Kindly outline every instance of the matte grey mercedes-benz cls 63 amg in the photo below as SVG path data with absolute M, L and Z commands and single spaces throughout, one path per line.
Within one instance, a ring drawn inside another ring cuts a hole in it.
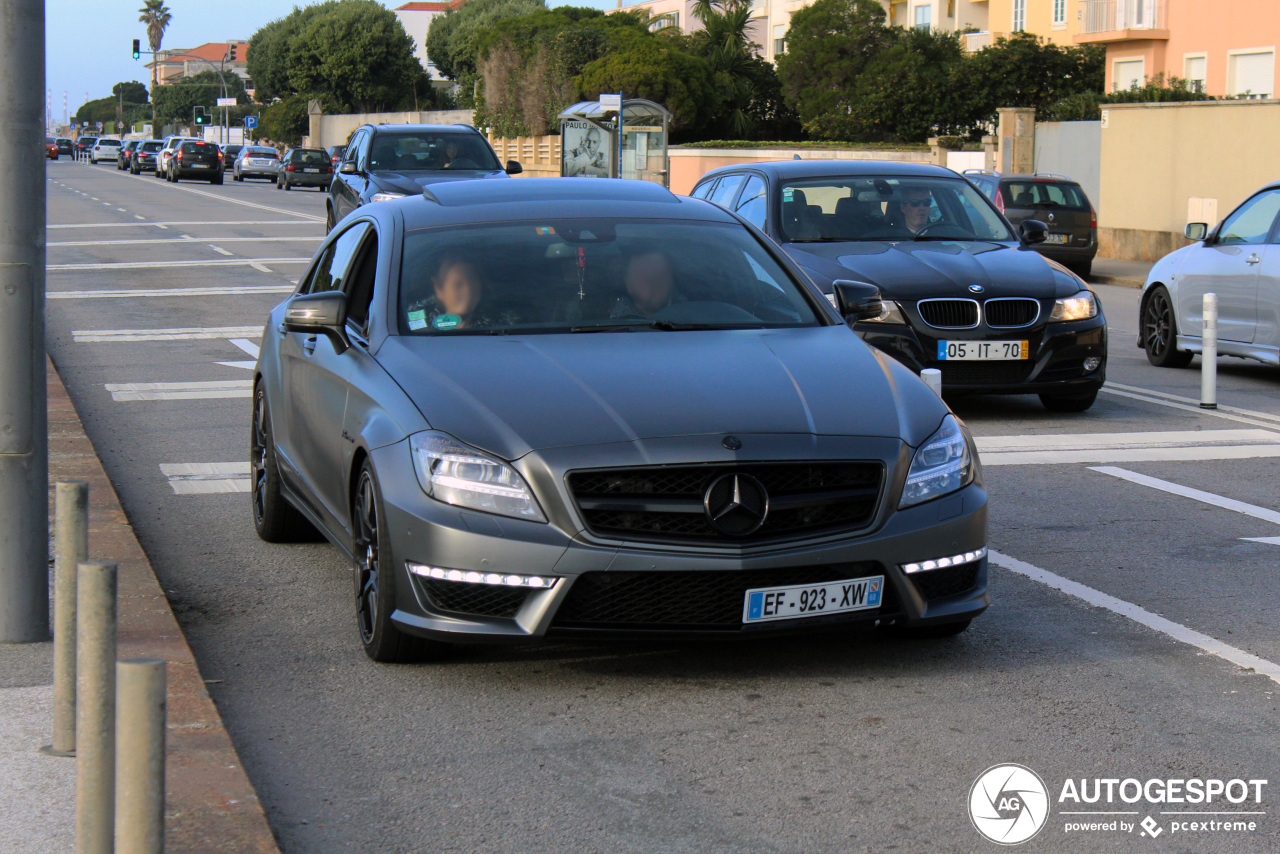
M 848 323 L 883 311 L 875 286 L 837 282 L 833 307 L 776 245 L 731 212 L 644 182 L 541 179 L 433 184 L 420 196 L 357 209 L 328 234 L 293 296 L 272 310 L 255 376 L 252 435 L 253 515 L 258 534 L 272 542 L 307 536 L 315 527 L 353 561 L 356 624 L 368 656 L 383 662 L 437 656 L 457 642 L 605 636 L 736 635 L 843 628 L 860 621 L 933 637 L 958 632 L 987 607 L 986 494 L 972 439 L 965 427 L 907 367 L 861 342 Z

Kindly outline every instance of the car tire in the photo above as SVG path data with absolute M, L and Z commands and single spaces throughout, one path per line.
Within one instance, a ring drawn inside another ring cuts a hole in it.
M 1051 412 L 1064 413 L 1077 413 L 1085 411 L 1092 407 L 1097 397 L 1097 389 L 1085 395 L 1075 395 L 1071 396 L 1044 394 L 1039 395 L 1042 404 Z
M 265 390 L 261 382 L 255 387 L 250 454 L 251 458 L 251 501 L 255 530 L 262 540 L 272 543 L 287 543 L 313 541 L 318 538 L 318 532 L 300 512 L 286 501 L 281 493 L 279 476 Z
M 880 626 L 881 631 L 893 638 L 912 640 L 942 639 L 955 636 L 965 631 L 971 623 L 970 619 L 960 621 L 920 626 L 896 625 Z
M 1092 268 L 1092 260 L 1074 265 L 1072 265 L 1070 269 L 1079 277 L 1086 280 L 1091 276 Z
M 1152 289 L 1142 304 L 1140 319 L 1143 348 L 1150 363 L 1158 367 L 1181 368 L 1188 366 L 1195 355 L 1190 352 L 1178 350 L 1176 345 L 1177 333 L 1177 323 L 1169 293 L 1166 288 L 1158 285 Z
M 243 182 L 243 177 L 236 171 L 233 175 L 233 180 L 239 182 Z
M 390 618 L 395 609 L 395 568 L 381 558 L 389 554 L 382 499 L 376 475 L 370 461 L 366 458 L 360 469 L 352 502 L 353 553 L 355 557 L 354 586 L 357 626 L 366 654 L 373 661 L 387 663 L 403 663 L 439 656 L 449 648 L 445 644 L 409 635 L 401 631 Z
M 286 180 L 283 185 L 283 189 L 286 191 L 291 191 L 291 184 Z
M 335 225 L 334 217 L 332 208 L 330 205 L 326 205 L 326 214 L 325 231 L 326 235 L 331 232 Z

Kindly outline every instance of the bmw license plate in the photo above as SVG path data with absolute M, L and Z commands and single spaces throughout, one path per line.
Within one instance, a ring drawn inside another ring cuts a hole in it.
M 743 623 L 754 623 L 784 619 L 793 619 L 872 609 L 880 607 L 884 576 L 873 577 L 805 585 L 751 589 L 746 592 L 743 617 Z
M 1026 339 L 1019 341 L 938 341 L 937 360 L 942 361 L 1025 360 L 1029 359 L 1029 343 Z
M 1069 243 L 1071 238 L 1071 234 L 1055 233 L 1049 233 L 1046 238 L 1045 242 L 1049 244 L 1065 245 Z

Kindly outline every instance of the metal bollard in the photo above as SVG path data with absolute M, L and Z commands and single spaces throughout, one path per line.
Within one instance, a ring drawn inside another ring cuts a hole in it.
M 76 729 L 76 655 L 77 581 L 78 565 L 88 557 L 88 483 L 81 481 L 58 482 L 55 489 L 55 545 L 54 710 L 52 745 L 40 749 L 47 754 L 58 756 L 74 756 Z
M 166 664 L 164 660 L 153 658 L 134 658 L 117 663 L 116 750 L 116 850 L 130 854 L 162 854 L 164 849 Z
M 114 847 L 115 770 L 115 689 L 117 638 L 117 564 L 105 561 L 88 561 L 80 564 L 78 571 L 77 648 L 76 848 L 77 854 L 112 854 Z
M 921 371 L 920 376 L 929 387 L 940 397 L 942 396 L 942 378 L 940 369 L 926 368 Z
M 1203 298 L 1203 313 L 1201 381 L 1201 396 L 1200 407 L 1204 409 L 1217 409 L 1216 390 L 1218 301 L 1216 293 L 1206 293 Z

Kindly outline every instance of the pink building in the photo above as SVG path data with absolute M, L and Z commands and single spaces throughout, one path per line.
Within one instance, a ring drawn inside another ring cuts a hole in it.
M 1080 30 L 1074 39 L 1076 43 L 1101 43 L 1107 46 L 1106 86 L 1110 92 L 1161 74 L 1191 80 L 1209 95 L 1269 98 L 1277 94 L 1276 53 L 1280 38 L 1280 2 L 1273 0 L 1084 0 L 1080 0 Z

